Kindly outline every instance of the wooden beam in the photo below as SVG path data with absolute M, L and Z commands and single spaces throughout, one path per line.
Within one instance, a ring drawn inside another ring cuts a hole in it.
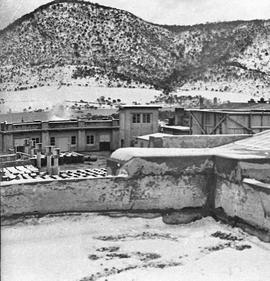
M 218 122 L 214 129 L 212 130 L 210 134 L 213 134 L 216 130 L 226 119 L 226 115 L 224 115 L 222 119 Z
M 192 120 L 193 118 L 201 130 L 202 133 L 203 131 L 203 134 L 206 134 L 206 132 L 198 120 L 192 112 L 190 112 L 190 113 L 192 117 Z
M 247 127 L 239 122 L 235 120 L 228 115 L 227 119 L 228 117 L 228 119 L 236 124 L 241 127 L 247 130 L 248 131 L 249 131 L 254 134 L 255 133 L 252 129 Z

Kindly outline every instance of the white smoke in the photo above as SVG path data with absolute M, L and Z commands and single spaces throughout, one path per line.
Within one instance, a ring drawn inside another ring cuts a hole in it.
M 49 112 L 49 119 L 50 121 L 65 120 L 71 119 L 71 113 L 70 109 L 66 106 L 62 104 L 57 104 L 52 107 L 52 108 Z

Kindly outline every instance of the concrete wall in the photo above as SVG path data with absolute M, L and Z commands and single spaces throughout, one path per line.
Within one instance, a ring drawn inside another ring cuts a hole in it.
M 10 150 L 8 149 L 13 149 L 13 135 L 11 134 L 3 134 L 2 137 L 2 152 L 7 152 Z
M 208 194 L 209 181 L 211 170 L 212 162 L 205 158 L 206 157 L 193 159 L 176 169 L 174 160 L 172 159 L 158 163 L 137 158 L 129 160 L 122 168 L 126 176 L 76 181 L 53 182 L 36 184 L 12 185 L 1 188 L 1 216 L 6 217 L 23 214 L 32 214 L 36 213 L 41 214 L 77 211 L 135 210 L 138 211 L 149 211 L 154 210 L 165 211 L 170 209 L 177 210 L 185 208 L 199 208 L 204 207 L 207 202 Z
M 165 136 L 161 138 L 157 138 L 151 137 L 150 140 L 150 147 L 176 148 L 204 148 L 209 147 L 207 148 L 215 147 L 223 145 L 239 140 L 252 136 L 250 135 L 186 135 L 184 136 Z
M 118 172 L 119 176 L 96 179 L 63 181 L 54 181 L 46 183 L 5 186 L 1 188 L 1 216 L 5 218 L 25 214 L 47 214 L 47 213 L 119 210 L 125 211 L 159 211 L 167 213 L 163 221 L 170 223 L 181 223 L 191 220 L 186 215 L 186 211 L 191 209 L 191 218 L 198 217 L 198 209 L 200 214 L 211 214 L 220 218 L 236 221 L 238 225 L 244 228 L 247 226 L 255 229 L 254 234 L 266 241 L 270 242 L 270 158 L 240 160 L 221 156 L 201 155 L 186 155 L 177 157 L 162 156 L 158 157 L 135 157 L 124 163 L 112 161 L 111 168 Z M 197 211 L 192 213 L 192 209 Z
M 216 171 L 217 179 L 214 200 L 214 207 L 216 210 L 220 209 L 225 215 L 234 219 L 237 221 L 244 222 L 256 229 L 259 229 L 265 232 L 264 240 L 270 242 L 270 163 L 270 159 L 252 160 L 240 160 L 217 157 L 216 162 Z
M 239 184 L 226 180 L 222 178 L 218 177 L 216 188 L 215 204 L 215 208 L 222 208 L 226 215 L 233 218 L 238 218 L 252 226 L 269 232 L 270 236 L 270 189 L 264 189 L 255 184 L 254 185 L 245 183 L 243 182 Z
M 137 137 L 137 140 L 135 144 L 135 147 L 142 147 L 140 148 L 145 147 L 149 147 L 149 140 L 143 139 L 138 139 Z

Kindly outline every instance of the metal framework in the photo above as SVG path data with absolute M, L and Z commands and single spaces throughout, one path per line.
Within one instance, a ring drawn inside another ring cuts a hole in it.
M 192 125 L 193 123 L 197 125 L 199 129 L 201 134 L 216 134 L 217 130 L 221 128 L 224 123 L 226 128 L 226 124 L 228 120 L 232 122 L 238 126 L 237 128 L 239 128 L 243 129 L 249 134 L 253 134 L 257 133 L 253 130 L 257 129 L 261 130 L 270 129 L 270 124 L 266 126 L 263 126 L 262 118 L 265 114 L 270 116 L 270 112 L 260 112 L 262 113 L 254 112 L 233 112 L 213 111 L 209 111 L 197 110 L 199 111 L 193 110 L 195 111 L 189 110 L 190 115 L 190 128 L 192 131 Z M 214 127 L 208 133 L 204 123 L 205 114 L 214 114 Z M 248 125 L 244 124 L 243 124 L 239 121 L 234 119 L 231 115 L 237 115 L 242 115 L 248 116 Z M 261 126 L 251 127 L 252 122 L 252 118 L 254 114 L 258 114 L 258 116 L 261 116 Z M 195 112 L 200 112 L 198 113 L 202 114 L 202 118 L 198 118 L 195 114 Z M 215 117 L 219 116 L 219 118 Z

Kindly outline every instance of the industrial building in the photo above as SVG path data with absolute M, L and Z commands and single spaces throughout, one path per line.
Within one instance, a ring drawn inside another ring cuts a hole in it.
M 93 121 L 77 120 L 62 120 L 60 121 L 53 121 L 43 122 L 39 121 L 9 124 L 7 123 L 2 123 L 0 133 L 0 145 L 2 152 L 8 152 L 9 150 L 14 148 L 17 152 L 19 151 L 24 152 L 24 147 L 25 139 L 29 139 L 36 143 L 42 143 L 43 150 L 47 146 L 56 146 L 62 151 L 95 151 L 99 150 L 103 151 L 110 150 L 115 150 L 118 146 L 119 120 L 97 120 Z
M 134 146 L 136 137 L 140 135 L 154 133 L 158 132 L 158 112 L 160 107 L 156 106 L 131 106 L 122 106 L 119 111 L 120 120 L 116 119 L 110 120 L 68 120 L 46 121 L 40 121 L 13 123 L 2 122 L 0 128 L 0 151 L 5 153 L 10 151 L 21 152 L 25 152 L 25 140 L 30 140 L 34 143 L 42 143 L 42 149 L 45 150 L 45 147 L 50 146 L 58 147 L 62 151 L 112 151 L 124 146 Z
M 39 121 L 11 123 L 7 122 L 2 122 L 0 128 L 0 151 L 5 153 L 10 151 L 19 152 L 25 152 L 25 140 L 29 140 L 34 143 L 42 143 L 42 148 L 44 151 L 46 146 L 52 146 L 60 148 L 61 152 L 70 151 L 86 152 L 89 151 L 113 151 L 120 147 L 130 147 L 134 146 L 145 147 L 149 146 L 149 135 L 159 133 L 174 135 L 199 135 L 230 134 L 234 135 L 245 134 L 253 134 L 261 132 L 270 128 L 270 110 L 254 109 L 191 109 L 177 108 L 174 113 L 174 117 L 169 120 L 169 124 L 159 125 L 159 114 L 160 106 L 152 105 L 126 105 L 119 108 L 119 119 L 105 120 L 75 120 Z M 146 140 L 137 138 L 146 136 Z
M 270 110 L 248 110 L 244 109 L 240 110 L 230 110 L 226 109 L 222 110 L 210 109 L 189 109 L 190 116 L 190 126 L 191 134 L 195 135 L 206 134 L 253 134 L 261 132 L 270 129 Z
M 159 129 L 158 120 L 160 106 L 150 105 L 141 106 L 143 105 L 133 106 L 122 106 L 119 111 L 120 127 L 120 134 L 119 138 L 120 142 L 120 147 L 129 147 L 135 146 L 136 142 L 136 137 L 138 136 L 157 133 Z

